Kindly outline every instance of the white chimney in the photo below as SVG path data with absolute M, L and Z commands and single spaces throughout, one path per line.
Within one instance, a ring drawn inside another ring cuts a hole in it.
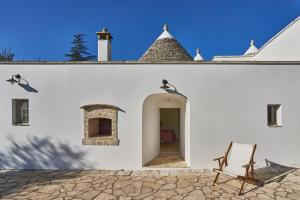
M 111 59 L 111 41 L 113 38 L 111 34 L 109 33 L 107 28 L 103 28 L 100 32 L 97 32 L 98 38 L 98 61 L 110 61 Z

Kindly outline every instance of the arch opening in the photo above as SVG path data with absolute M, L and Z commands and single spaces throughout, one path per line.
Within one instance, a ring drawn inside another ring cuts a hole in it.
M 188 99 L 181 95 L 168 93 L 160 93 L 156 94 L 152 94 L 145 98 L 143 106 L 142 135 L 142 165 L 146 167 L 170 167 L 174 168 L 181 167 L 188 167 L 190 163 L 190 108 L 187 100 Z

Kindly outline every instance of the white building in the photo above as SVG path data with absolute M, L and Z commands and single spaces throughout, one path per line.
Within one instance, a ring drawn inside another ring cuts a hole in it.
M 299 164 L 300 140 L 300 109 L 299 105 L 300 93 L 300 17 L 259 49 L 255 49 L 253 43 L 246 55 L 231 57 L 217 57 L 212 61 L 204 61 L 198 50 L 195 61 L 189 54 L 169 32 L 165 25 L 163 32 L 139 60 L 125 62 L 111 61 L 111 34 L 105 29 L 98 33 L 99 62 L 17 62 L 0 64 L 0 75 L 2 82 L 0 86 L 0 168 L 27 168 L 136 169 L 147 167 L 159 167 L 163 166 L 199 168 L 209 168 L 216 165 L 211 159 L 223 153 L 230 141 L 257 144 L 256 160 L 259 165 L 264 165 L 265 159 L 282 165 Z M 154 165 L 162 157 L 174 164 Z M 163 78 L 170 82 L 162 85 Z

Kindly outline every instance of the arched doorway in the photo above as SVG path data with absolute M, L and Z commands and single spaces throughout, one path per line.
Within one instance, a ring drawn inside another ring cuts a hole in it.
M 142 134 L 142 156 L 143 166 L 146 166 L 157 158 L 158 159 L 163 156 L 165 160 L 164 162 L 168 160 L 174 164 L 171 165 L 167 164 L 165 165 L 158 165 L 156 166 L 183 167 L 184 164 L 189 167 L 190 159 L 190 111 L 189 104 L 186 97 L 178 94 L 166 93 L 150 94 L 144 101 L 143 107 Z M 179 158 L 176 157 L 176 152 L 182 161 L 177 162 Z M 163 155 L 166 150 L 168 153 Z M 174 157 L 175 161 L 171 159 Z

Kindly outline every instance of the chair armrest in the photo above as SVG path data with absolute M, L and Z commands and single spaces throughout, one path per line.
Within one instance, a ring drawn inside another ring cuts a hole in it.
M 250 162 L 250 163 L 243 165 L 241 166 L 245 168 L 251 167 L 250 166 L 255 164 L 255 162 Z
M 221 156 L 221 157 L 214 158 L 213 161 L 217 161 L 225 158 L 223 157 L 225 156 Z

